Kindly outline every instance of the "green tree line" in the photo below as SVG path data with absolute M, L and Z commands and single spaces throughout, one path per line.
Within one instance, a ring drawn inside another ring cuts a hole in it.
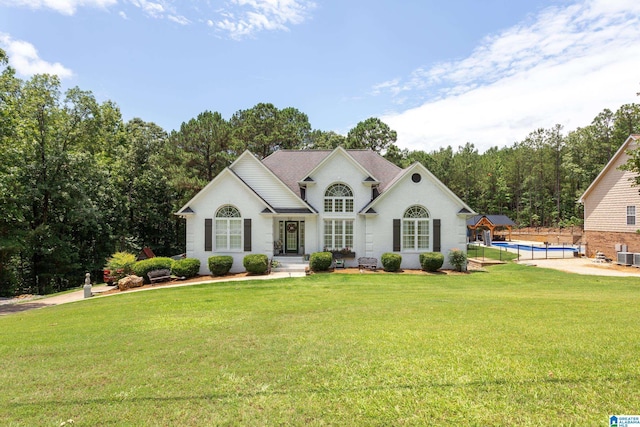
M 98 102 L 92 93 L 75 87 L 63 92 L 58 77 L 38 74 L 25 81 L 17 77 L 4 51 L 0 50 L 0 261 L 0 296 L 21 292 L 48 293 L 80 285 L 87 270 L 98 281 L 107 257 L 117 251 L 135 252 L 148 245 L 157 255 L 170 256 L 184 252 L 185 238 L 184 221 L 173 214 L 246 149 L 261 158 L 281 149 L 332 149 L 338 146 L 375 150 L 402 167 L 419 160 L 476 211 L 511 215 L 520 225 L 561 225 L 581 223 L 582 213 L 576 200 L 629 134 L 640 132 L 640 106 L 626 104 L 614 113 L 605 109 L 591 124 L 563 136 L 561 126 L 533 131 L 525 140 L 506 148 L 493 148 L 481 154 L 471 143 L 430 152 L 399 150 L 396 132 L 376 117 L 359 122 L 346 136 L 311 128 L 307 115 L 292 107 L 280 109 L 266 102 L 235 113 L 227 120 L 218 112 L 205 111 L 180 125 L 180 129 L 168 132 L 155 124 L 136 118 L 125 122 L 114 101 Z

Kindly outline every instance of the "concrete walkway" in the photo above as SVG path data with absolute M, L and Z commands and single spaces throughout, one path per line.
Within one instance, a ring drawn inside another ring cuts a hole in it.
M 18 298 L 4 300 L 0 301 L 0 316 L 40 308 L 84 300 L 84 288 L 80 290 L 53 296 L 37 296 L 26 300 Z M 221 282 L 229 282 L 255 280 L 266 280 L 295 277 L 305 277 L 305 273 L 276 272 L 269 275 L 257 276 L 246 276 L 235 278 L 223 279 L 217 280 Z M 212 280 L 203 280 L 201 281 L 195 281 L 179 282 L 153 287 L 133 288 L 126 291 L 127 293 L 169 288 L 197 285 L 212 282 Z M 94 297 L 105 297 L 114 295 L 118 295 L 121 293 L 113 293 L 105 295 L 100 294 L 115 288 L 114 286 L 100 285 L 92 287 L 92 292 Z

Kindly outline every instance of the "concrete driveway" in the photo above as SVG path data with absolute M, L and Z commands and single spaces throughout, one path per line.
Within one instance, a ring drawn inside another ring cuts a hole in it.
M 617 276 L 636 277 L 640 278 L 640 268 L 622 266 L 612 263 L 596 263 L 592 258 L 551 258 L 549 259 L 530 259 L 518 261 L 520 264 L 529 265 L 545 268 L 550 268 L 572 273 L 586 275 Z

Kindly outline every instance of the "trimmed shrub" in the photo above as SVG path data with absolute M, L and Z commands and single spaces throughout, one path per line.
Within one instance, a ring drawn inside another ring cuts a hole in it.
M 115 283 L 126 276 L 132 274 L 132 268 L 136 261 L 136 255 L 126 252 L 115 252 L 111 257 L 107 259 L 106 269 L 109 270 L 109 275 L 113 278 Z
M 209 269 L 214 276 L 222 276 L 227 274 L 230 270 L 233 263 L 233 257 L 224 255 L 215 255 L 208 258 L 208 265 Z
M 466 266 L 467 258 L 466 253 L 458 249 L 452 249 L 449 253 L 449 262 L 454 266 L 456 271 L 462 271 L 464 266 L 466 270 Z
M 391 272 L 396 272 L 400 270 L 400 266 L 402 261 L 402 256 L 396 253 L 384 253 L 381 257 L 381 261 L 384 271 Z
M 441 268 L 444 262 L 444 255 L 439 252 L 428 252 L 419 254 L 420 263 L 423 271 L 434 272 Z
M 164 257 L 155 257 L 136 262 L 132 267 L 132 270 L 135 275 L 143 278 L 145 283 L 150 283 L 148 278 L 147 273 L 154 270 L 162 269 L 166 269 L 170 270 L 173 262 L 172 258 Z
M 191 258 L 186 258 L 173 261 L 171 269 L 173 275 L 180 277 L 190 278 L 198 275 L 201 263 L 199 259 Z
M 312 271 L 327 271 L 330 267 L 333 260 L 333 256 L 331 252 L 315 252 L 310 255 L 309 266 Z
M 243 265 L 249 274 L 266 274 L 268 270 L 268 259 L 267 255 L 263 254 L 248 254 L 243 259 Z

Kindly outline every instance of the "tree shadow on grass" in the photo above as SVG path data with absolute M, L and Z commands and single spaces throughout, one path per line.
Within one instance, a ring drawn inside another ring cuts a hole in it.
M 45 303 L 32 302 L 27 303 L 15 304 L 6 304 L 0 305 L 0 316 L 23 312 L 34 309 L 42 308 L 50 305 Z

